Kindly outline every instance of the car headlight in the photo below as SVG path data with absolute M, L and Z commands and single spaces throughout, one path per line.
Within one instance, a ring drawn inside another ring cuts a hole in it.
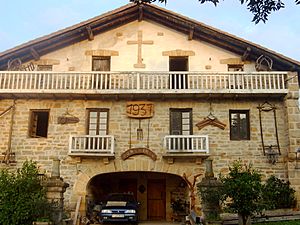
M 112 213 L 112 211 L 108 209 L 103 209 L 102 208 L 101 213 Z
M 136 210 L 132 209 L 129 209 L 124 212 L 129 214 L 130 213 L 134 214 L 132 213 L 136 213 Z

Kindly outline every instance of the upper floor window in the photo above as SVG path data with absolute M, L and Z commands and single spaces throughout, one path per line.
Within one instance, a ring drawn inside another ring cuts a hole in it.
M 99 56 L 93 56 L 92 59 L 92 71 L 110 71 L 111 57 L 107 56 L 109 57 Z
M 249 114 L 249 110 L 231 110 L 229 111 L 230 117 L 230 139 L 233 140 L 250 140 L 250 125 Z
M 30 116 L 29 131 L 29 137 L 36 138 L 44 137 L 46 138 L 47 136 L 49 120 L 49 110 L 31 110 Z
M 108 133 L 108 121 L 109 109 L 104 109 L 100 108 L 102 109 L 88 109 L 88 121 L 87 134 L 90 135 L 107 135 Z
M 228 64 L 228 71 L 231 72 L 240 72 L 244 71 L 244 65 L 240 64 Z
M 192 109 L 170 109 L 170 134 L 173 135 L 190 135 L 193 133 L 192 130 Z
M 170 78 L 170 87 L 173 89 L 184 89 L 188 88 L 188 76 L 185 72 L 184 74 L 178 73 L 172 73 L 171 77 Z M 169 71 L 188 71 L 188 57 L 181 57 L 177 56 L 175 57 L 170 57 L 169 60 Z
M 37 71 L 52 71 L 53 70 L 53 66 L 51 65 L 37 65 Z

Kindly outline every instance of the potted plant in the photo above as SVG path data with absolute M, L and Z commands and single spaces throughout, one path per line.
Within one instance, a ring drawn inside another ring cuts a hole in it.
M 171 202 L 171 206 L 173 213 L 173 217 L 175 221 L 181 221 L 183 217 L 187 215 L 187 206 L 188 204 L 184 201 L 181 199 L 176 199 Z

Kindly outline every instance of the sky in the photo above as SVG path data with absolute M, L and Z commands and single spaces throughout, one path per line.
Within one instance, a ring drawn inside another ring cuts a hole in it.
M 262 23 L 256 24 L 252 22 L 252 15 L 247 9 L 247 5 L 241 5 L 239 0 L 224 0 L 216 7 L 210 3 L 201 4 L 196 0 L 168 0 L 168 4 L 154 3 L 159 6 L 199 21 L 211 26 L 232 34 L 270 49 L 300 62 L 300 5 L 296 6 L 293 0 L 283 0 L 286 6 L 285 8 L 277 12 L 273 12 L 266 23 Z M 48 34 L 91 18 L 129 3 L 129 0 L 0 0 L 0 52 L 4 51 L 26 42 Z

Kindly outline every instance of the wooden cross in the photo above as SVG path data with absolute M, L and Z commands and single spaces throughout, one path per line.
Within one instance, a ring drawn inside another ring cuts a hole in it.
M 144 60 L 142 58 L 142 46 L 143 44 L 152 45 L 154 42 L 150 40 L 147 40 L 143 41 L 143 35 L 142 31 L 138 31 L 138 39 L 136 41 L 132 40 L 127 41 L 127 44 L 130 45 L 136 44 L 138 45 L 137 62 L 134 66 L 136 68 L 144 68 L 147 66 L 141 62 Z

